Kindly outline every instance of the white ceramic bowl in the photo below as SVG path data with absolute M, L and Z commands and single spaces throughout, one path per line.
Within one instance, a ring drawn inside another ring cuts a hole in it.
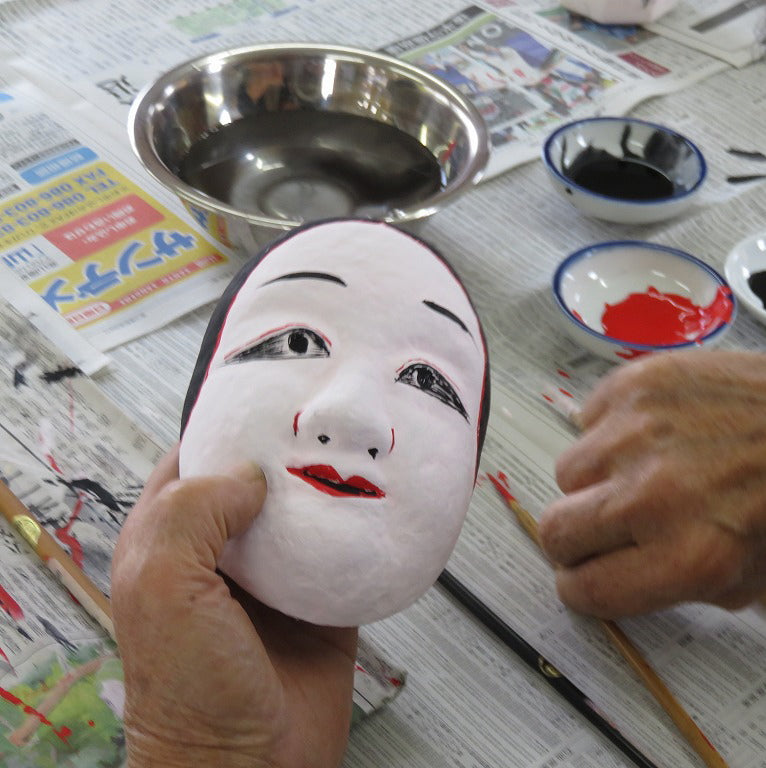
M 766 231 L 740 241 L 732 250 L 727 258 L 725 266 L 725 273 L 733 291 L 739 300 L 754 317 L 766 325 L 766 308 L 763 301 L 758 295 L 766 297 Z
M 736 302 L 727 283 L 718 272 L 700 260 L 680 250 L 642 241 L 614 241 L 591 245 L 570 255 L 560 264 L 553 277 L 553 292 L 566 334 L 592 352 L 614 362 L 624 361 L 653 352 L 697 347 L 718 342 L 735 318 Z
M 597 117 L 572 122 L 560 127 L 549 136 L 543 147 L 543 161 L 558 191 L 585 215 L 605 220 L 629 224 L 657 222 L 674 217 L 689 208 L 700 190 L 707 175 L 706 163 L 700 150 L 687 138 L 664 126 L 628 117 Z

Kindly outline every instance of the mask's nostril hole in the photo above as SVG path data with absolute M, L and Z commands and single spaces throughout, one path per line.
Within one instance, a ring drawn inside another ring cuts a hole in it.
M 371 448 L 367 450 L 369 454 L 373 459 L 375 459 L 379 451 L 377 448 Z

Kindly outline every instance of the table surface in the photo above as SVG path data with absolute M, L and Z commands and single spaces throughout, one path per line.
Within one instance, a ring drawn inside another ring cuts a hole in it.
M 733 193 L 722 185 L 723 168 L 711 170 L 715 187 L 683 218 L 658 225 L 629 227 L 586 219 L 553 193 L 541 162 L 532 162 L 486 182 L 428 223 L 423 234 L 450 258 L 468 287 L 485 325 L 492 368 L 493 414 L 481 469 L 500 471 L 510 463 L 504 411 L 522 408 L 543 420 L 551 418 L 538 394 L 559 369 L 570 373 L 567 385 L 582 392 L 612 366 L 582 353 L 559 329 L 549 291 L 551 276 L 560 258 L 586 244 L 615 239 L 647 239 L 690 251 L 720 270 L 730 247 L 766 223 L 766 184 Z M 577 754 L 580 766 L 631 765 L 617 749 L 602 738 L 437 586 L 423 598 L 403 613 L 363 629 L 364 636 L 407 672 L 407 686 L 394 703 L 353 729 L 345 764 L 349 768 L 389 766 L 425 766 L 538 765 L 550 744 L 561 740 L 560 759 L 564 765 Z M 669 97 L 646 102 L 631 113 L 639 117 L 682 126 L 694 135 L 697 121 L 709 121 L 708 105 L 718 103 L 721 141 L 751 147 L 751 116 L 728 120 L 742 108 L 737 82 L 744 82 L 743 92 L 766 75 L 766 65 L 758 62 L 741 72 L 729 71 Z M 496 557 L 502 569 L 513 544 L 493 528 L 497 514 L 503 515 L 500 500 L 484 486 L 478 490 L 464 535 L 449 566 L 484 595 L 495 597 L 497 610 L 504 611 L 503 589 L 514 590 L 513 567 L 496 583 L 494 570 L 477 565 L 477 557 Z M 115 366 L 104 379 L 105 389 L 124 402 L 125 383 L 147 366 L 145 343 L 137 342 L 114 352 Z M 726 345 L 761 348 L 762 332 L 759 325 L 741 310 Z M 186 339 L 199 338 L 207 313 L 203 310 L 159 332 L 158 337 L 179 334 Z M 554 602 L 550 574 L 543 569 L 535 574 L 545 601 Z M 535 514 L 543 507 L 531 491 L 527 503 Z M 561 448 L 563 437 L 551 434 L 551 455 Z M 665 732 L 672 731 L 655 709 L 648 707 Z M 649 746 L 660 764 L 665 744 Z M 550 478 L 551 465 L 536 470 Z M 639 621 L 632 632 L 649 631 Z M 526 482 L 520 467 L 514 480 Z M 598 636 L 588 636 L 588 643 L 600 644 Z M 189 365 L 193 362 L 194 343 L 190 343 Z M 536 587 L 525 584 L 527 594 Z
M 680 219 L 651 226 L 622 226 L 584 218 L 553 191 L 541 162 L 530 162 L 485 182 L 429 221 L 421 233 L 447 256 L 466 285 L 485 324 L 492 370 L 493 410 L 481 474 L 509 468 L 533 514 L 542 508 L 541 499 L 552 494 L 551 462 L 531 469 L 528 478 L 509 444 L 509 412 L 525 411 L 516 438 L 538 443 L 539 453 L 552 457 L 572 436 L 551 414 L 539 393 L 563 371 L 579 397 L 611 366 L 588 356 L 561 333 L 550 293 L 550 279 L 559 260 L 588 243 L 619 239 L 647 239 L 687 250 L 719 269 L 732 246 L 766 225 L 766 183 L 756 183 L 734 189 L 726 186 L 724 145 L 766 151 L 766 90 L 766 63 L 759 62 L 739 70 L 729 69 L 672 95 L 643 103 L 630 114 L 675 126 L 692 136 L 713 159 L 708 187 L 696 206 Z M 390 706 L 354 727 L 344 765 L 348 768 L 452 766 L 541 766 L 551 744 L 561 744 L 560 755 L 548 758 L 545 766 L 565 765 L 577 755 L 577 766 L 621 766 L 630 764 L 437 586 L 412 607 L 395 616 L 362 629 L 363 634 L 408 674 L 406 687 Z M 109 351 L 113 363 L 97 380 L 107 394 L 166 446 L 174 442 L 180 409 L 184 392 L 162 384 L 166 366 L 173 366 L 166 379 L 176 381 L 189 375 L 209 311 L 208 305 L 152 334 Z M 513 547 L 524 547 L 490 485 L 481 482 L 467 524 L 450 566 L 515 622 L 538 588 L 545 611 L 561 612 L 552 590 L 551 576 L 542 563 L 533 574 L 515 572 Z M 725 344 L 766 350 L 762 328 L 742 310 Z M 157 383 L 154 403 L 135 401 L 130 392 L 146 387 L 147 376 Z M 651 639 L 651 619 L 630 625 L 637 634 Z M 656 717 L 658 712 L 642 701 L 634 717 Z M 570 626 L 589 637 L 590 626 L 575 619 Z M 516 600 L 514 582 L 520 583 L 529 601 Z M 160 353 L 168 346 L 175 350 L 171 364 Z M 608 654 L 593 632 L 593 647 Z

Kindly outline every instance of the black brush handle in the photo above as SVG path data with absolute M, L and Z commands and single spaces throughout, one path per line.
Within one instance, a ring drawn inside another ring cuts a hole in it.
M 538 674 L 578 711 L 588 720 L 626 756 L 640 768 L 659 768 L 656 764 L 648 758 L 623 736 L 621 732 L 600 714 L 596 707 L 586 694 L 565 677 L 533 647 L 448 571 L 444 569 L 437 581 L 487 628 Z
M 751 150 L 745 150 L 734 148 L 730 148 L 726 150 L 730 154 L 746 159 L 762 161 L 766 161 L 766 154 L 759 151 Z
M 766 174 L 749 174 L 747 175 L 732 175 L 726 177 L 727 182 L 734 184 L 766 179 Z

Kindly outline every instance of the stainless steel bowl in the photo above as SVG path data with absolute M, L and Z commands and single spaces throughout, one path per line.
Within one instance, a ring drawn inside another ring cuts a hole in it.
M 186 62 L 159 77 L 139 94 L 131 109 L 128 127 L 133 149 L 149 173 L 182 200 L 196 220 L 215 238 L 227 245 L 251 251 L 305 221 L 340 216 L 375 218 L 412 230 L 474 185 L 481 176 L 489 156 L 489 139 L 483 119 L 469 101 L 447 83 L 416 67 L 381 54 L 329 45 L 279 44 L 228 50 Z

